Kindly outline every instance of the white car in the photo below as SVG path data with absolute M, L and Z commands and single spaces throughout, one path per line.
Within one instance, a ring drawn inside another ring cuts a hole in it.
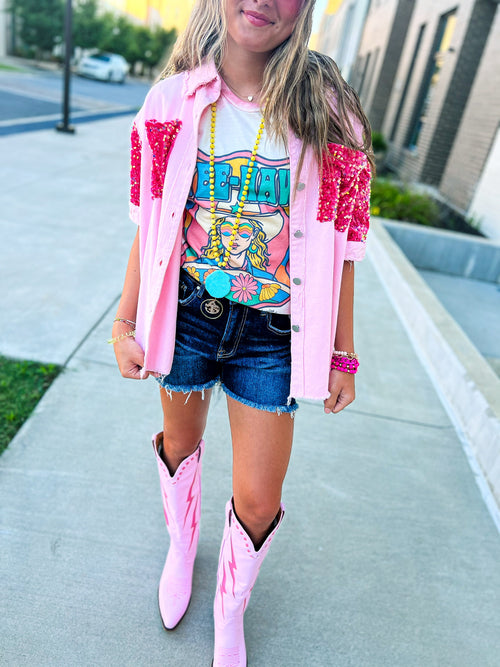
M 77 71 L 79 75 L 104 81 L 124 83 L 129 70 L 129 66 L 125 59 L 120 55 L 108 53 L 97 53 L 92 55 L 83 57 L 78 64 Z

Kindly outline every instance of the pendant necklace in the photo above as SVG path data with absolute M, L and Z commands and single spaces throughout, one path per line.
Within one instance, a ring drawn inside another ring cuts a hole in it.
M 250 95 L 240 95 L 228 82 L 224 77 L 224 82 L 229 89 L 240 99 L 245 100 L 245 99 L 251 102 L 253 101 L 256 95 L 260 92 L 260 87 L 257 92 Z
M 230 292 L 230 276 L 222 269 L 226 268 L 230 257 L 232 247 L 239 228 L 244 205 L 247 198 L 252 174 L 258 149 L 265 126 L 264 116 L 263 114 L 261 120 L 252 154 L 248 162 L 246 179 L 236 206 L 238 206 L 227 249 L 222 248 L 222 252 L 217 248 L 218 255 L 216 259 L 219 268 L 211 272 L 205 279 L 205 286 L 210 295 L 216 298 L 226 297 Z M 210 200 L 210 212 L 211 226 L 209 238 L 216 238 L 216 230 L 217 220 L 215 210 L 216 206 L 215 199 L 215 138 L 216 116 L 216 102 L 211 104 L 210 147 L 209 178 Z

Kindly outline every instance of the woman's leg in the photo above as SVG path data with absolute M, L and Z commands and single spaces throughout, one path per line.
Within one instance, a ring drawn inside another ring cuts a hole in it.
M 293 420 L 288 413 L 278 414 L 252 408 L 228 397 L 229 417 L 233 442 L 233 502 L 228 502 L 226 508 L 226 520 L 219 558 L 214 608 L 215 641 L 213 667 L 223 667 L 230 664 L 245 667 L 247 663 L 243 617 L 261 566 L 283 517 L 281 501 L 281 490 L 290 458 L 293 432 Z
M 278 414 L 253 408 L 227 397 L 233 447 L 233 492 L 235 512 L 257 548 L 264 540 L 280 508 L 281 492 L 291 453 L 294 421 L 289 413 Z
M 215 637 L 213 667 L 232 665 L 242 667 L 247 665 L 243 618 L 262 563 L 282 520 L 281 491 L 290 456 L 293 432 L 293 420 L 289 414 L 284 413 L 280 415 L 255 409 L 227 397 L 233 443 L 233 501 L 227 502 L 225 527 L 220 552 L 214 610 Z
M 181 392 L 168 392 L 164 389 L 160 388 L 162 408 L 164 417 L 163 424 L 163 437 L 162 458 L 168 468 L 171 475 L 173 475 L 181 462 L 196 450 L 201 439 L 205 428 L 212 390 L 193 391 L 189 396 Z
M 153 442 L 159 473 L 165 517 L 170 538 L 170 545 L 160 581 L 158 593 L 160 613 L 164 627 L 169 630 L 177 626 L 187 610 L 191 595 L 193 568 L 197 550 L 201 504 L 201 465 L 204 446 L 202 438 L 206 420 L 210 396 L 209 392 L 203 399 L 201 392 L 192 392 L 190 396 L 174 391 L 170 395 L 162 388 L 161 393 L 164 416 L 164 431 L 156 435 Z

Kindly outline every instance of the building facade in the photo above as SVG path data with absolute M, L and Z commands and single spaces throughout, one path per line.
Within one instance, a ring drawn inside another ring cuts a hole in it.
M 491 0 L 462 0 L 458 5 L 452 0 L 434 0 L 433 4 L 420 0 L 416 4 L 405 44 L 401 54 L 397 76 L 399 86 L 393 86 L 383 129 L 391 143 L 389 162 L 403 178 L 428 184 L 439 188 L 456 140 L 458 132 L 493 26 L 498 5 Z
M 389 144 L 387 165 L 404 180 L 425 184 L 461 213 L 473 217 L 488 236 L 500 239 L 500 211 L 498 189 L 500 178 L 500 14 L 498 0 L 399 0 L 372 0 L 363 28 L 350 82 L 358 91 L 373 128 L 382 132 Z M 345 37 L 337 34 L 335 43 L 340 44 Z M 330 43 L 330 55 L 336 51 Z
M 387 92 L 393 89 L 399 62 L 406 38 L 411 18 L 415 5 L 414 0 L 373 0 L 366 18 L 362 36 L 351 78 L 351 83 L 358 92 L 365 110 L 374 130 L 381 131 L 389 100 Z
M 0 58 L 6 56 L 8 52 L 8 41 L 9 37 L 8 32 L 8 18 L 7 11 L 6 0 L 0 0 Z
M 338 65 L 344 78 L 349 82 L 357 55 L 365 19 L 369 8 L 370 0 L 330 0 L 322 20 L 316 44 L 317 50 L 330 56 Z
M 440 184 L 440 192 L 460 209 L 465 210 L 473 219 L 481 224 L 481 230 L 489 236 L 500 240 L 500 45 L 500 10 L 497 10 L 484 50 L 458 129 Z

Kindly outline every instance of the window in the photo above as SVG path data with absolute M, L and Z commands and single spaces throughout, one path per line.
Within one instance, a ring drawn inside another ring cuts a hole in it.
M 371 52 L 370 52 L 366 55 L 358 90 L 358 95 L 361 97 L 363 90 L 370 61 L 371 57 Z
M 389 140 L 394 140 L 399 123 L 402 110 L 405 102 L 408 89 L 409 88 L 414 68 L 418 55 L 421 43 L 425 32 L 426 24 L 422 24 L 419 31 L 411 62 L 408 71 L 406 79 L 398 106 Z
M 432 97 L 439 80 L 442 67 L 446 53 L 449 49 L 456 23 L 456 9 L 446 14 L 441 16 L 439 22 L 431 55 L 424 76 L 420 93 L 417 101 L 416 108 L 408 136 L 406 145 L 411 149 L 417 146 L 421 131 L 425 124 L 431 103 Z
M 365 79 L 363 83 L 363 92 L 362 101 L 363 105 L 367 105 L 369 100 L 370 94 L 373 89 L 374 83 L 374 77 L 375 73 L 380 50 L 378 46 L 374 52 L 373 59 L 371 57 L 369 69 L 367 63 L 367 69 Z

